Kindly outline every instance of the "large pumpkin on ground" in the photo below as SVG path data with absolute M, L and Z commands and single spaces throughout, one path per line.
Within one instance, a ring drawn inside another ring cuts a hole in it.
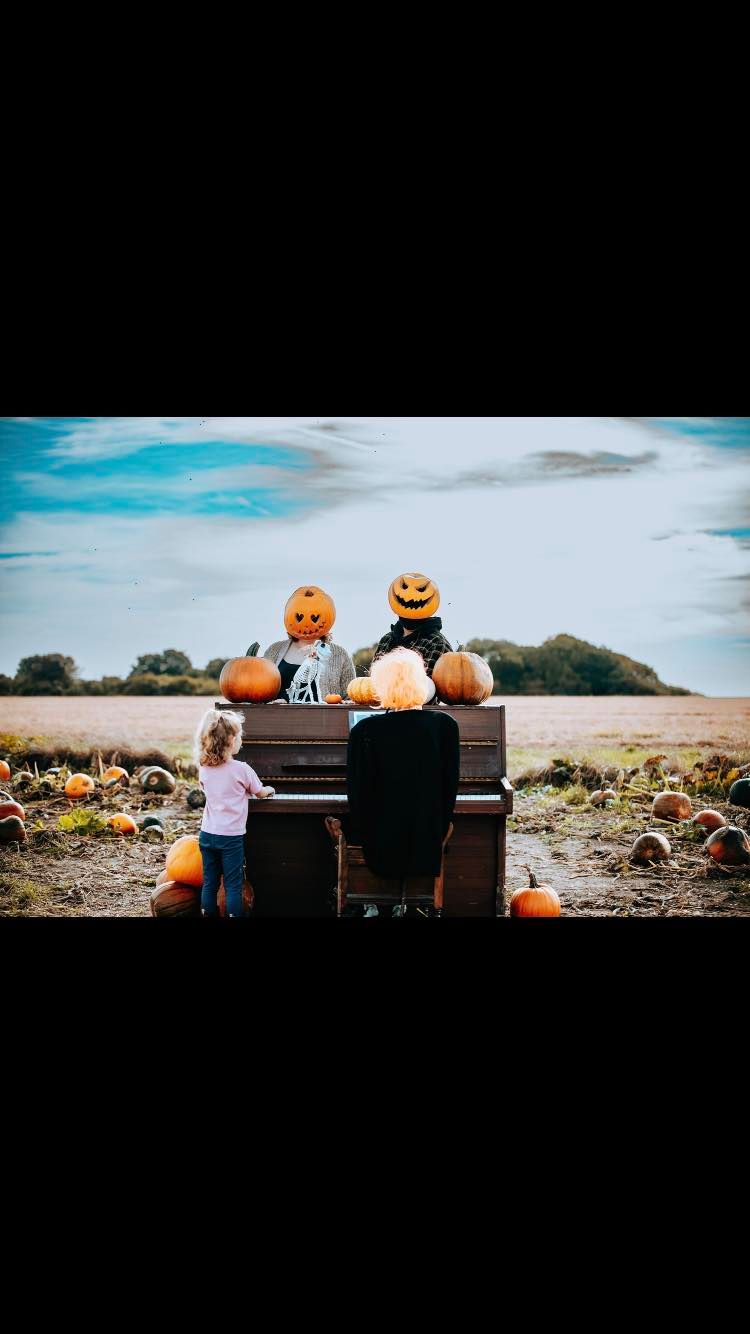
M 144 791 L 167 795 L 172 793 L 176 787 L 176 780 L 172 774 L 162 768 L 154 766 L 143 772 L 141 776 L 141 785 Z
M 10 816 L 4 819 L 0 819 L 0 844 L 5 844 L 13 842 L 25 842 L 27 838 L 25 826 L 22 820 L 16 816 Z
M 402 620 L 416 621 L 428 619 L 436 615 L 440 605 L 440 592 L 434 581 L 421 574 L 410 573 L 398 576 L 393 582 L 389 590 L 389 603 L 392 609 Z
M 347 686 L 347 696 L 355 703 L 370 706 L 379 704 L 379 700 L 376 694 L 374 686 L 369 676 L 368 677 L 356 678 Z
M 661 834 L 654 832 L 647 832 L 636 840 L 631 851 L 630 860 L 634 863 L 640 865 L 647 865 L 652 862 L 668 861 L 671 856 L 671 846 L 668 840 Z
M 750 808 L 750 778 L 744 777 L 734 782 L 730 790 L 729 796 L 729 800 L 731 804 L 745 808 Z
M 433 679 L 439 699 L 446 704 L 474 706 L 484 703 L 492 694 L 494 687 L 494 679 L 488 664 L 477 654 L 462 652 L 444 654 L 437 662 L 433 671 Z
M 230 702 L 259 704 L 271 702 L 277 698 L 281 691 L 281 676 L 277 666 L 264 658 L 252 657 L 234 658 L 226 663 L 221 673 L 220 686 L 223 697 Z
M 708 838 L 705 845 L 705 849 L 716 862 L 723 865 L 737 866 L 750 864 L 750 842 L 742 829 L 730 826 L 724 829 L 719 829 Z
M 26 818 L 24 808 L 18 803 L 10 799 L 0 803 L 0 819 L 4 819 L 15 816 L 24 822 Z
M 0 760 L 0 781 L 9 781 L 11 777 L 11 771 L 8 763 L 4 760 Z
M 695 815 L 693 819 L 693 824 L 703 827 L 708 834 L 727 826 L 727 822 L 723 816 L 717 811 L 710 809 L 706 809 Z
M 530 879 L 530 884 L 515 891 L 510 902 L 510 917 L 559 917 L 561 913 L 561 903 L 556 891 L 548 884 L 540 884 L 531 869 L 526 866 Z
M 79 773 L 71 776 L 67 781 L 65 785 L 65 795 L 71 800 L 81 800 L 87 798 L 95 789 L 95 784 L 93 779 L 88 775 Z
M 689 820 L 692 815 L 692 805 L 689 797 L 682 793 L 664 792 L 655 797 L 652 808 L 652 818 L 674 821 Z
M 203 865 L 198 838 L 194 836 L 183 836 L 171 846 L 167 855 L 166 868 L 169 878 L 183 885 L 188 885 L 201 889 L 203 882 Z
M 332 598 L 317 586 L 307 585 L 294 591 L 286 605 L 284 615 L 285 628 L 291 638 L 309 642 L 323 637 L 330 633 L 336 620 L 336 609 Z
M 200 917 L 200 890 L 194 887 L 168 880 L 157 885 L 150 898 L 150 908 L 152 916 L 160 918 L 177 917 Z

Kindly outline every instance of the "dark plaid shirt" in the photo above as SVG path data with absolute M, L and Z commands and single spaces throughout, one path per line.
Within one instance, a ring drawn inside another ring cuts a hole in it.
M 422 656 L 428 676 L 432 679 L 432 674 L 437 661 L 443 654 L 454 652 L 454 648 L 442 633 L 442 620 L 436 617 L 421 623 L 413 635 L 405 638 L 403 627 L 398 621 L 388 634 L 381 639 L 374 654 L 373 663 L 399 647 L 411 648 Z

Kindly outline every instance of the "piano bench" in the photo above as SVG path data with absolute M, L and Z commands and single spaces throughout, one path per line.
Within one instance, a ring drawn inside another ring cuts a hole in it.
M 439 876 L 410 876 L 400 879 L 390 879 L 377 876 L 366 864 L 362 847 L 348 843 L 339 821 L 325 821 L 331 837 L 337 836 L 338 881 L 337 886 L 337 916 L 341 917 L 349 904 L 374 904 L 378 906 L 400 906 L 403 912 L 409 906 L 428 907 L 438 917 L 442 917 L 444 905 L 445 854 L 455 826 L 451 824 L 443 844 Z

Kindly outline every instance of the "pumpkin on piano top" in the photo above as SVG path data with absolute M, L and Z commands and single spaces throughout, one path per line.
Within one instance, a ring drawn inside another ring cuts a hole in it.
M 261 704 L 270 702 L 279 697 L 282 685 L 281 676 L 277 667 L 267 659 L 250 655 L 246 657 L 233 659 L 225 664 L 220 677 L 220 688 L 224 698 L 233 703 Z
M 347 686 L 347 694 L 350 700 L 357 704 L 371 706 L 377 706 L 380 702 L 376 693 L 372 680 L 368 677 L 356 678 Z
M 433 671 L 433 679 L 439 699 L 448 705 L 461 706 L 475 706 L 483 704 L 492 695 L 494 687 L 493 674 L 485 660 L 472 652 L 445 653 L 438 661 Z

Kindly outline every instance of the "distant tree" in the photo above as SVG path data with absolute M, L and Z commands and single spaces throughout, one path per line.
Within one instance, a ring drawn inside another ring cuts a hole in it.
M 14 693 L 15 687 L 13 679 L 4 674 L 0 674 L 0 695 L 10 695 Z
M 218 680 L 225 665 L 231 659 L 227 657 L 225 658 L 216 658 L 211 660 L 206 666 L 203 675 L 213 680 Z
M 130 672 L 128 680 L 145 675 L 163 675 L 176 676 L 185 675 L 192 667 L 191 660 L 183 653 L 174 649 L 168 649 L 159 654 L 155 653 L 146 654 L 139 657 Z
M 353 660 L 358 677 L 365 676 L 369 673 L 377 647 L 377 643 L 370 648 L 364 648 L 355 652 L 353 656 Z
M 22 695 L 62 695 L 69 692 L 76 684 L 78 669 L 72 658 L 59 654 L 47 654 L 24 658 L 19 664 L 15 679 L 15 693 Z

